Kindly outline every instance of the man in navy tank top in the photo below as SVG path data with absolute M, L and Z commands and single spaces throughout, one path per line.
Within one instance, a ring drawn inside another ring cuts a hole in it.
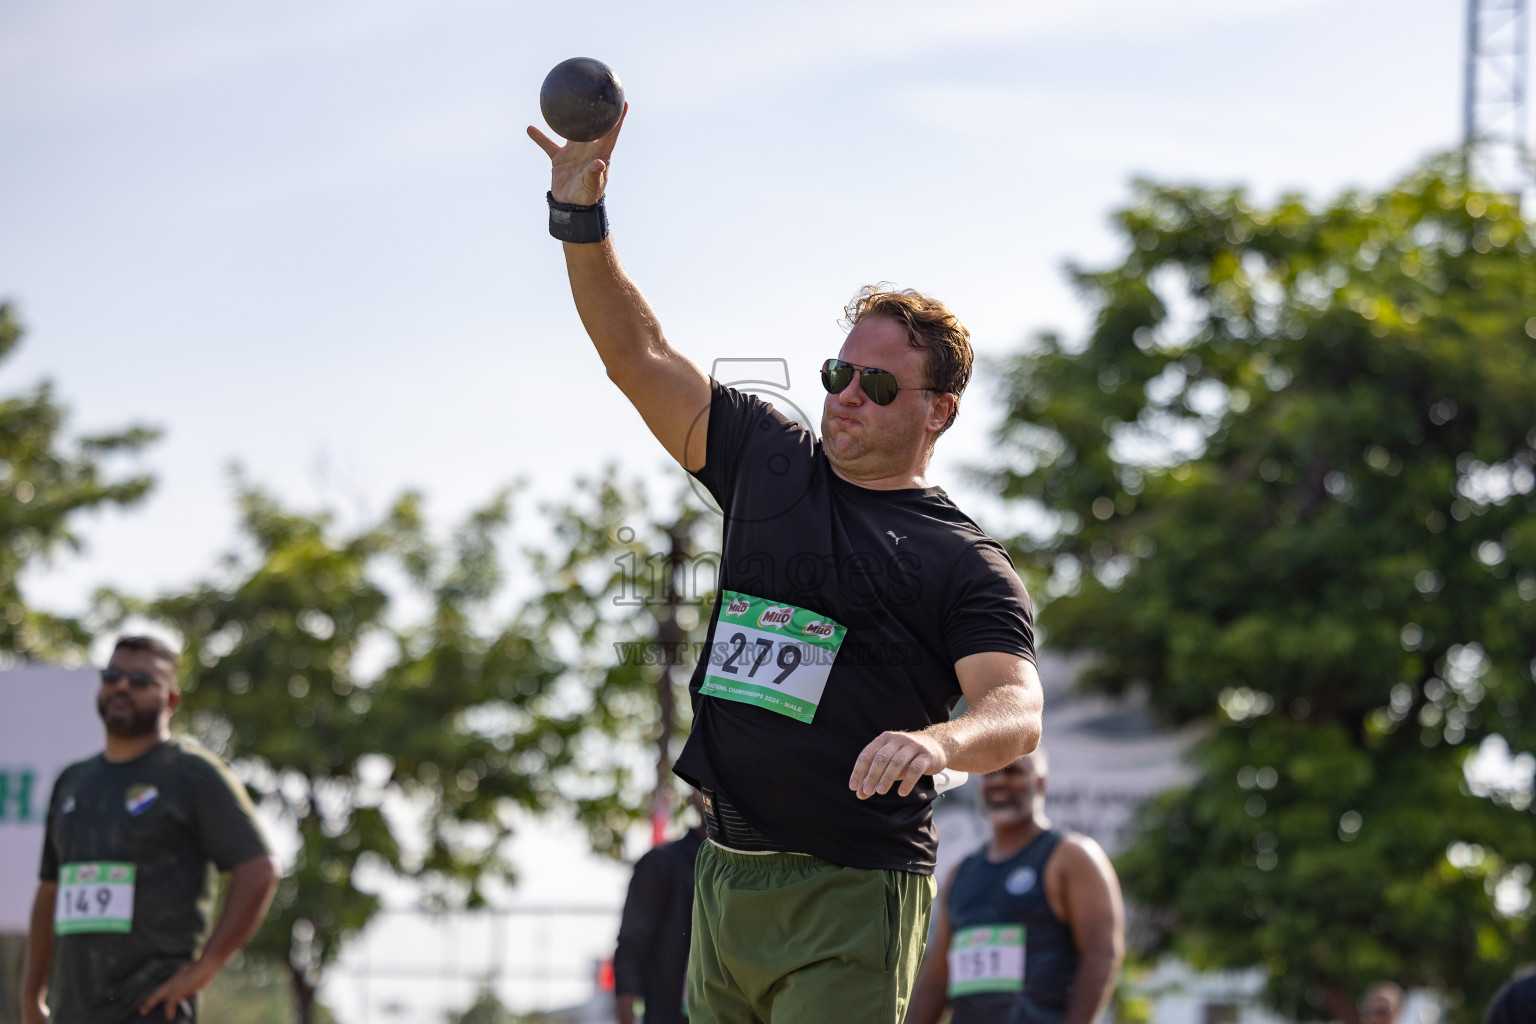
M 1046 753 L 1039 749 L 982 778 L 980 796 L 992 833 L 990 841 L 963 861 L 945 882 L 931 938 L 905 1024 L 937 1024 L 946 1006 L 952 1008 L 951 1024 L 1091 1024 L 1107 1006 L 1123 955 L 1124 917 L 1119 882 L 1101 846 L 1087 836 L 1052 829 L 1043 812 L 1047 773 Z

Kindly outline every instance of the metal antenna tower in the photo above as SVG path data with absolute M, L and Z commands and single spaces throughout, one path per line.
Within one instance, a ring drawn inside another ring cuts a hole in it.
M 1468 0 L 1467 46 L 1465 67 L 1464 146 L 1465 170 L 1469 185 L 1519 197 L 1532 183 L 1527 140 L 1527 109 L 1528 29 L 1525 0 Z

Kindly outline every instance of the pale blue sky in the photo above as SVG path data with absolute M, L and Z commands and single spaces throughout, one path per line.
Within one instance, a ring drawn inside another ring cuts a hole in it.
M 614 458 L 653 471 L 664 458 L 602 374 L 570 306 L 557 244 L 544 234 L 545 159 L 523 136 L 545 70 L 568 55 L 597 55 L 618 70 L 633 106 L 616 158 L 610 202 L 616 240 L 675 343 L 706 367 L 715 356 L 782 356 L 791 360 L 796 404 L 820 408 L 813 367 L 839 343 L 838 308 L 860 284 L 883 278 L 938 293 L 967 319 L 982 354 L 1002 354 L 1038 328 L 1079 329 L 1084 313 L 1059 273 L 1063 260 L 1102 261 L 1114 252 L 1105 224 L 1133 176 L 1328 194 L 1347 184 L 1385 185 L 1424 154 L 1456 141 L 1463 11 L 1460 0 L 1078 0 L 1072 3 L 791 2 L 771 5 L 439 2 L 206 4 L 183 0 L 11 0 L 0 11 L 0 294 L 17 302 L 30 334 L 0 379 L 0 393 L 51 376 L 83 431 L 145 420 L 168 432 L 144 459 L 161 481 L 147 506 L 89 524 L 90 553 L 28 579 L 37 600 L 74 611 L 100 582 L 143 591 L 172 587 L 204 573 L 233 537 L 226 463 L 233 458 L 289 500 L 379 511 L 404 486 L 425 488 L 442 523 L 521 475 L 545 495 Z M 985 500 L 960 484 L 957 467 L 986 459 L 993 406 L 980 378 L 954 431 L 940 446 L 934 477 L 985 514 Z
M 12 0 L 0 10 L 0 294 L 17 302 L 30 334 L 0 375 L 0 396 L 49 376 L 83 432 L 148 421 L 167 431 L 142 461 L 161 481 L 142 508 L 87 523 L 90 552 L 27 578 L 33 598 L 62 612 L 79 611 L 98 584 L 154 593 L 204 576 L 233 539 L 228 460 L 291 501 L 377 515 L 403 487 L 424 488 L 442 525 L 518 476 L 547 496 L 614 459 L 653 473 L 665 458 L 603 374 L 571 308 L 558 247 L 544 232 L 547 161 L 525 137 L 545 71 L 567 56 L 597 56 L 616 68 L 633 106 L 616 157 L 609 204 L 617 244 L 676 345 L 705 367 L 720 356 L 788 358 L 796 405 L 820 409 L 814 367 L 839 344 L 839 307 L 862 284 L 883 278 L 939 294 L 971 325 L 980 354 L 1003 355 L 1037 329 L 1081 330 L 1085 314 L 1059 272 L 1063 261 L 1104 262 L 1116 252 L 1105 222 L 1135 176 L 1326 196 L 1345 186 L 1381 187 L 1458 136 L 1464 0 L 1143 0 L 718 3 L 298 2 L 210 4 L 185 0 Z M 583 861 L 574 833 L 525 834 L 517 851 L 532 892 L 579 882 L 593 901 L 618 901 L 625 872 Z M 987 524 L 997 511 L 959 479 L 962 466 L 986 461 L 995 410 L 982 374 L 932 473 Z

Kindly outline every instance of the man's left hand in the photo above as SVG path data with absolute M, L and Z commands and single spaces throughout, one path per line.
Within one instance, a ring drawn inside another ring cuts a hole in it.
M 849 784 L 861 800 L 876 793 L 885 794 L 899 781 L 898 795 L 905 797 L 910 794 L 923 775 L 935 774 L 947 768 L 949 757 L 939 739 L 919 733 L 887 731 L 881 734 L 868 744 L 857 758 Z
M 140 1013 L 146 1015 L 156 1006 L 163 1003 L 165 1020 L 172 1021 L 182 1000 L 188 1000 L 208 986 L 218 969 L 200 960 L 184 966 L 152 993 L 139 1008 Z

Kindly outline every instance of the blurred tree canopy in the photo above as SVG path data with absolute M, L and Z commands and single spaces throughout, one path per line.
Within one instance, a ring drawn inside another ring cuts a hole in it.
M 89 641 L 88 631 L 76 619 L 54 616 L 30 607 L 21 592 L 20 577 L 30 565 L 47 561 L 62 548 L 78 552 L 82 545 L 72 526 L 85 511 L 134 505 L 149 492 L 153 479 L 146 474 L 115 478 L 108 476 L 105 465 L 112 457 L 140 450 L 159 435 L 143 425 L 69 442 L 64 436 L 67 412 L 55 399 L 51 385 L 45 382 L 22 394 L 0 398 L 0 655 L 51 661 L 82 651 Z M 24 334 L 11 303 L 0 303 L 0 364 L 12 356 Z
M 705 515 L 682 487 L 663 513 L 654 512 L 640 481 L 623 479 L 611 466 L 598 478 L 575 481 L 575 500 L 544 509 L 553 536 L 543 549 L 528 552 L 533 576 L 542 589 L 529 600 L 525 615 L 545 645 L 569 667 L 564 685 L 572 710 L 570 741 L 577 756 L 563 788 L 566 803 L 586 829 L 595 852 L 622 858 L 625 835 L 636 822 L 650 818 L 655 839 L 684 802 L 677 799 L 671 768 L 692 718 L 686 685 L 706 629 L 718 583 L 718 518 Z M 651 750 L 649 771 L 640 771 L 638 751 Z
M 508 497 L 499 496 L 460 527 L 445 550 L 432 543 L 424 527 L 418 495 L 404 495 L 380 524 L 337 538 L 330 515 L 293 512 L 250 484 L 237 479 L 243 549 L 228 557 L 217 580 L 130 609 L 169 625 L 183 637 L 183 714 L 192 732 L 237 767 L 258 803 L 292 828 L 297 850 L 265 923 L 247 950 L 252 956 L 287 966 L 299 1021 L 312 1020 L 316 987 L 324 969 L 381 908 L 380 889 L 392 879 L 407 879 L 444 906 L 479 906 L 485 882 L 511 877 L 503 842 L 511 833 L 510 807 L 538 811 L 554 805 L 556 773 L 570 761 L 560 735 L 571 727 L 547 709 L 558 670 L 516 624 L 487 630 L 488 603 L 502 580 L 496 533 L 509 519 Z M 420 624 L 397 628 L 382 577 L 392 570 L 407 583 L 405 599 L 425 606 Z
M 505 580 L 498 535 L 510 521 L 510 498 L 504 493 L 468 518 L 445 547 L 432 542 L 417 494 L 407 494 L 376 524 L 339 537 L 331 514 L 294 511 L 237 475 L 241 539 L 212 580 L 150 602 L 104 594 L 102 609 L 108 620 L 141 614 L 174 629 L 183 638 L 183 716 L 191 732 L 237 767 L 259 804 L 292 828 L 297 853 L 249 955 L 287 969 L 300 1022 L 314 1020 L 322 972 L 383 907 L 379 891 L 393 879 L 411 881 L 432 905 L 473 908 L 484 903 L 486 882 L 514 878 L 506 855 L 513 807 L 535 814 L 569 810 L 586 828 L 596 851 L 622 857 L 625 833 L 646 817 L 663 826 L 676 808 L 669 769 L 687 726 L 686 677 L 716 584 L 716 561 L 700 511 L 679 500 L 677 515 L 658 521 L 648 513 L 644 488 L 608 470 L 599 480 L 577 480 L 574 500 L 544 509 L 548 542 L 522 553 L 529 575 L 505 624 L 497 628 L 491 604 Z
M 1145 808 L 1140 838 L 1118 861 L 1127 892 L 1144 907 L 1152 951 L 1176 951 L 1200 968 L 1264 967 L 1270 1004 L 1293 1019 L 1355 1020 L 1354 1001 L 1368 983 L 1385 978 L 1445 992 L 1453 1019 L 1468 1022 L 1529 951 L 1531 862 L 1536 859 L 1528 757 L 1501 782 L 1466 768 L 1472 754 L 1536 748 L 1536 261 L 1530 229 L 1507 198 L 1466 191 L 1448 162 L 1428 164 L 1382 195 L 1349 193 L 1322 207 L 1289 196 L 1266 208 L 1242 193 L 1142 184 L 1115 223 L 1127 251 L 1118 267 L 1074 275 L 1097 314 L 1084 343 L 1043 336 L 1006 364 L 1003 494 L 1036 507 L 1042 526 L 1014 543 L 1019 562 L 1043 581 L 1049 644 L 1093 653 L 1081 685 L 1106 693 L 1142 690 L 1166 722 L 1210 725 L 1192 754 L 1199 778 Z

